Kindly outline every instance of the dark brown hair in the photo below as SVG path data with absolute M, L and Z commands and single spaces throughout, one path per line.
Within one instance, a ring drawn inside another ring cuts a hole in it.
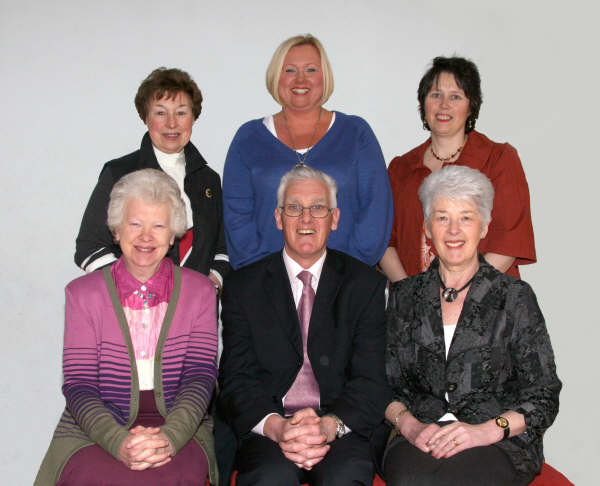
M 150 73 L 150 74 L 141 84 L 135 97 L 135 105 L 141 119 L 145 123 L 147 118 L 149 105 L 151 101 L 161 99 L 165 96 L 170 99 L 174 98 L 178 93 L 183 92 L 190 96 L 192 103 L 192 112 L 195 120 L 197 119 L 201 112 L 203 98 L 198 87 L 189 74 L 183 70 L 172 68 L 159 67 Z
M 445 72 L 453 75 L 457 85 L 463 90 L 470 103 L 470 115 L 467 120 L 465 126 L 465 134 L 473 129 L 477 120 L 482 102 L 482 98 L 480 76 L 476 65 L 471 61 L 461 57 L 436 57 L 433 61 L 431 68 L 425 73 L 419 84 L 418 93 L 419 108 L 421 120 L 425 122 L 425 98 L 432 88 L 441 73 Z

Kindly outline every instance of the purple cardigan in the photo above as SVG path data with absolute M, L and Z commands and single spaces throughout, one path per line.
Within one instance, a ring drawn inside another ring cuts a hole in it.
M 139 389 L 135 359 L 127 323 L 109 267 L 73 280 L 66 288 L 66 302 L 63 362 L 64 384 L 62 389 L 66 400 L 66 406 L 36 480 L 36 485 L 55 484 L 69 458 L 82 447 L 96 443 L 116 458 L 121 444 L 128 434 L 128 429 L 137 416 L 139 404 Z M 193 436 L 203 448 L 211 465 L 214 454 L 210 418 L 206 413 L 216 379 L 217 328 L 216 323 L 216 298 L 213 283 L 204 275 L 188 269 L 174 266 L 174 286 L 157 344 L 155 358 L 154 393 L 158 410 L 167 420 L 161 428 L 178 452 Z M 215 468 L 210 467 L 211 479 Z

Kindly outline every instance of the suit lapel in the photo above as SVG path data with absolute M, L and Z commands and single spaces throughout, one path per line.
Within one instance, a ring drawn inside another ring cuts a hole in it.
M 436 259 L 431 265 L 427 275 L 427 280 L 422 288 L 419 290 L 415 300 L 421 304 L 417 307 L 416 316 L 421 322 L 420 330 L 422 342 L 429 346 L 437 361 L 443 369 L 446 361 L 445 350 L 445 343 L 441 310 L 440 291 L 440 286 L 438 276 L 438 260 Z
M 302 341 L 297 313 L 294 302 L 290 284 L 281 252 L 273 257 L 267 269 L 265 284 L 265 290 L 268 301 L 267 304 L 273 307 L 275 315 L 278 321 L 299 357 L 303 357 Z
M 332 250 L 328 250 L 319 281 L 311 316 L 308 341 L 310 346 L 310 341 L 316 339 L 316 337 L 326 324 L 328 320 L 332 320 L 334 328 L 337 324 L 337 320 L 333 314 L 337 295 L 343 281 L 345 272 L 345 265 L 342 259 Z
M 479 339 L 487 334 L 481 319 L 482 313 L 481 306 L 481 302 L 491 287 L 492 283 L 487 276 L 489 265 L 480 257 L 480 268 L 471 285 L 466 296 L 449 352 L 448 356 L 448 360 L 454 358 L 454 355 L 462 353 L 478 345 Z

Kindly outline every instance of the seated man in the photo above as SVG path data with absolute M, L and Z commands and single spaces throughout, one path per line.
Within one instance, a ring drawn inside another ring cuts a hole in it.
M 289 486 L 307 482 L 313 485 L 371 485 L 374 473 L 369 453 L 369 437 L 375 426 L 382 421 L 388 392 L 384 368 L 384 278 L 373 269 L 345 254 L 326 248 L 329 232 L 337 228 L 341 212 L 336 206 L 336 182 L 326 174 L 305 166 L 297 166 L 282 177 L 279 188 L 275 220 L 284 237 L 284 249 L 231 274 L 224 286 L 223 302 L 224 348 L 220 370 L 221 406 L 240 440 L 237 461 L 239 485 Z

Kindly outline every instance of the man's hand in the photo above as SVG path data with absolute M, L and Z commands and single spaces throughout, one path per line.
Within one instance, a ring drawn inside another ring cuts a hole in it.
M 321 433 L 326 436 L 326 442 L 329 443 L 333 442 L 337 436 L 337 424 L 336 420 L 332 417 L 326 415 L 321 418 L 320 424 Z
M 324 418 L 319 418 L 313 409 L 308 408 L 297 411 L 292 417 L 286 419 L 278 415 L 272 415 L 266 421 L 263 428 L 265 436 L 278 443 L 285 457 L 295 463 L 298 467 L 310 469 L 324 458 L 330 448 L 327 444 L 329 438 L 327 431 L 330 426 L 327 419 L 323 425 Z

